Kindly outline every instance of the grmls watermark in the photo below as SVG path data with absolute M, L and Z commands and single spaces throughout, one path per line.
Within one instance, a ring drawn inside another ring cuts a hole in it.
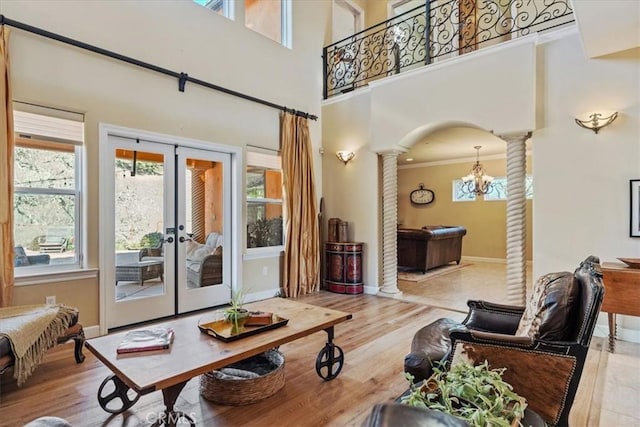
M 193 425 L 190 421 L 195 420 L 196 412 L 189 412 L 189 413 L 177 411 L 168 413 L 164 411 L 160 411 L 158 412 L 152 412 L 147 414 L 145 418 L 147 423 L 153 424 L 157 423 L 160 425 L 178 425 L 181 419 L 183 424 L 189 425 Z

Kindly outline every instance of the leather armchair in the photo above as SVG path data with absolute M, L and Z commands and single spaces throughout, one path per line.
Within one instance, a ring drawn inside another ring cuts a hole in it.
M 420 329 L 414 337 L 411 352 L 405 358 L 405 371 L 411 373 L 417 381 L 431 376 L 432 363 L 439 361 L 446 363 L 468 362 L 478 364 L 487 360 L 492 368 L 507 368 L 502 377 L 514 387 L 514 391 L 526 398 L 531 409 L 541 415 L 548 425 L 567 426 L 570 409 L 573 403 L 604 294 L 599 258 L 590 255 L 573 273 L 553 273 L 542 277 L 537 283 L 529 305 L 529 313 L 535 304 L 542 309 L 533 317 L 534 332 L 520 332 L 525 320 L 527 308 L 480 301 L 468 301 L 469 312 L 462 324 L 446 319 L 441 319 Z M 538 293 L 542 281 L 544 287 Z
M 409 406 L 397 403 L 381 403 L 375 405 L 370 413 L 363 423 L 361 427 L 466 427 L 469 425 L 464 421 L 446 413 L 426 408 L 421 408 Z M 544 427 L 545 423 L 539 415 L 529 410 L 526 410 L 522 421 L 522 425 L 532 427 Z
M 361 426 L 364 427 L 468 427 L 467 423 L 462 420 L 443 412 L 428 409 L 409 406 L 397 403 L 385 403 L 375 405 L 368 417 Z

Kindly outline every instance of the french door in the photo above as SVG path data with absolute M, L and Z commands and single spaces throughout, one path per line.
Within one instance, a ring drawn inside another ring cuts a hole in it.
M 109 134 L 106 138 L 106 148 L 102 147 L 101 184 L 101 231 L 101 285 L 107 328 L 114 328 L 224 304 L 230 300 L 232 286 L 231 185 L 231 153 L 184 146 L 168 141 L 159 141 Z

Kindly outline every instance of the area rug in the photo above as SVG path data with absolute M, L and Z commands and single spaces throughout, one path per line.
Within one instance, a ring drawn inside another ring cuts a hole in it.
M 163 295 L 163 282 L 151 282 L 145 281 L 144 285 L 141 286 L 138 282 L 130 282 L 132 283 L 122 282 L 116 286 L 116 301 L 120 301 L 129 298 L 138 298 Z
M 463 263 L 459 264 L 451 264 L 439 267 L 429 270 L 425 274 L 417 270 L 408 270 L 402 271 L 402 267 L 398 267 L 398 279 L 400 280 L 414 282 L 419 282 L 430 279 L 450 273 L 471 265 L 473 265 L 469 263 Z
M 77 314 L 77 309 L 61 305 L 27 305 L 0 308 L 0 336 L 5 336 L 9 339 L 15 360 L 14 367 L 14 376 L 19 387 L 25 381 L 42 359 L 46 351 L 56 345 L 58 338 L 62 336 Z

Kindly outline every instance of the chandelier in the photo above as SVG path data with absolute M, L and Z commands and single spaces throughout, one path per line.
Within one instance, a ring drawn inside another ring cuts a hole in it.
M 477 151 L 477 158 L 476 162 L 473 166 L 470 174 L 462 177 L 462 181 L 461 191 L 465 194 L 485 195 L 491 190 L 492 185 L 491 184 L 494 178 L 491 176 L 487 175 L 483 167 L 479 161 L 479 151 L 482 146 L 473 146 Z

